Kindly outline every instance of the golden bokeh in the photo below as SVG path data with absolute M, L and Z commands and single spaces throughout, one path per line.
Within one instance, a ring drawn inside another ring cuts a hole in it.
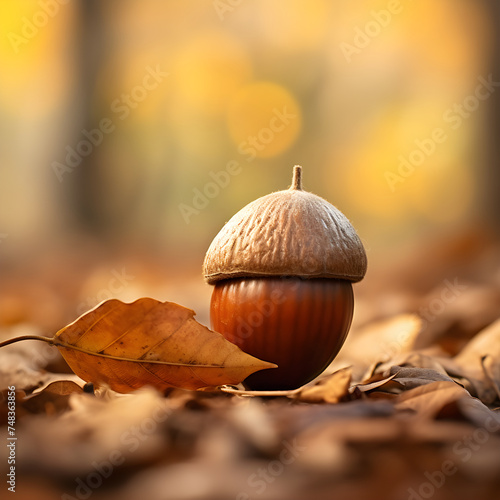
M 293 95 L 284 87 L 275 83 L 262 81 L 252 83 L 241 88 L 231 101 L 227 114 L 227 124 L 229 132 L 239 152 L 251 159 L 256 157 L 267 158 L 273 157 L 289 149 L 297 138 L 302 126 L 302 115 L 299 103 Z
M 73 62 L 65 46 L 60 43 L 61 38 L 71 39 L 71 33 L 74 29 L 75 9 L 71 4 L 61 4 L 55 2 L 54 11 L 47 12 L 34 0 L 28 0 L 19 2 L 0 2 L 0 65 L 2 72 L 0 90 L 0 109 L 10 109 L 14 115 L 23 114 L 28 119 L 32 119 L 40 115 L 51 111 L 69 97 L 71 86 L 75 84 L 74 76 L 71 70 Z
M 171 67 L 173 90 L 180 105 L 184 108 L 192 108 L 209 115 L 225 114 L 227 98 L 240 88 L 252 75 L 252 65 L 244 48 L 236 38 L 214 31 L 208 31 L 197 35 L 182 46 L 174 57 Z
M 464 161 L 472 123 L 466 121 L 458 130 L 451 130 L 443 120 L 442 101 L 428 102 L 419 106 L 395 107 L 373 122 L 373 128 L 367 129 L 363 148 L 349 149 L 342 161 L 339 181 L 344 188 L 345 197 L 352 205 L 354 210 L 368 217 L 395 224 L 421 217 L 431 224 L 449 223 L 461 219 L 472 209 L 475 187 L 469 166 Z M 437 143 L 432 140 L 432 132 L 438 128 L 443 130 L 442 142 Z
M 271 2 L 267 1 L 255 2 L 255 7 L 259 14 L 260 34 L 265 41 L 272 46 L 287 51 L 318 49 L 325 40 L 329 29 L 329 18 L 335 5 L 327 0 L 310 0 L 306 2 L 299 0 L 275 0 Z
M 491 74 L 493 22 L 481 2 L 400 0 L 398 13 L 387 14 L 391 1 L 289 0 L 242 2 L 177 2 L 160 0 L 88 2 L 60 2 L 56 0 L 0 1 L 0 114 L 5 139 L 1 151 L 0 214 L 19 214 L 19 218 L 5 216 L 0 232 L 20 232 L 19 240 L 62 226 L 66 220 L 97 225 L 117 239 L 140 234 L 174 247 L 189 242 L 194 254 L 202 253 L 210 235 L 251 198 L 288 185 L 291 165 L 304 164 L 306 187 L 334 202 L 376 243 L 384 245 L 388 233 L 394 242 L 406 234 L 461 224 L 484 207 L 486 115 L 494 106 L 496 91 L 453 131 L 442 115 L 474 94 L 479 78 Z M 449 137 L 407 175 L 399 175 L 400 157 L 408 158 L 437 126 L 444 128 Z M 237 162 L 241 170 L 226 180 L 212 199 L 196 198 L 230 162 Z M 76 147 L 90 152 L 75 161 L 77 167 L 67 167 L 62 179 L 54 175 L 54 162 L 62 164 Z M 82 145 L 105 117 L 111 120 L 115 128 L 89 147 Z M 149 67 L 166 75 L 158 85 L 143 89 Z M 182 203 L 193 207 L 188 229 L 179 207 Z M 387 173 L 400 177 L 391 185 Z M 22 208 L 15 207 L 18 199 L 26 200 Z M 223 14 L 215 7 L 224 4 Z

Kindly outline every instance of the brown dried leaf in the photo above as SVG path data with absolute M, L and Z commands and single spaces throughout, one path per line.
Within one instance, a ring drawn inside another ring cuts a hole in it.
M 470 397 L 470 395 L 464 388 L 453 382 L 447 381 L 434 382 L 411 389 L 402 393 L 398 398 L 395 405 L 397 410 L 412 410 L 416 412 L 421 416 L 430 418 L 435 416 L 445 405 L 465 397 Z
M 170 302 L 162 302 L 149 298 L 141 298 L 128 305 L 116 299 L 106 301 L 57 333 L 53 341 L 75 373 L 85 380 L 99 385 L 105 383 L 118 392 L 129 392 L 147 384 L 161 390 L 171 387 L 190 389 L 227 384 L 237 384 L 256 371 L 277 366 L 258 359 L 245 353 L 218 333 L 212 331 L 194 320 L 194 311 Z
M 276 365 L 258 359 L 245 353 L 218 333 L 212 331 L 194 320 L 194 311 L 170 302 L 162 302 L 149 298 L 141 298 L 130 304 L 114 299 L 106 301 L 61 330 L 52 338 L 29 336 L 12 339 L 3 345 L 22 340 L 33 339 L 42 340 L 57 347 L 73 371 L 84 380 L 99 386 L 103 384 L 118 392 L 129 392 L 146 385 L 162 390 L 172 387 L 189 389 L 239 383 L 249 375 L 259 370 L 276 367 Z
M 333 364 L 334 368 L 347 365 L 353 365 L 353 377 L 355 381 L 360 380 L 372 363 L 386 362 L 403 353 L 411 350 L 421 329 L 422 321 L 418 316 L 410 314 L 403 314 L 392 318 L 368 325 L 357 332 L 353 332 L 348 336 L 344 346 Z
M 50 382 L 39 388 L 33 391 L 31 395 L 25 399 L 32 399 L 42 394 L 67 395 L 74 393 L 79 393 L 83 392 L 83 381 L 80 385 L 77 381 L 69 380 L 60 380 L 58 381 Z
M 455 363 L 460 367 L 462 375 L 469 379 L 474 386 L 478 395 L 483 402 L 487 404 L 491 404 L 498 399 L 499 388 L 500 384 L 500 319 L 499 319 L 474 337 L 454 359 Z
M 379 374 L 375 375 L 363 383 L 355 385 L 351 390 L 357 390 L 363 393 L 372 391 L 378 389 L 387 388 L 388 384 L 400 373 L 396 371 L 396 372 L 389 376 L 384 377 Z M 404 387 L 396 381 L 395 386 L 401 390 Z M 394 384 L 390 384 L 390 389 L 394 388 Z
M 395 379 L 406 391 L 417 387 L 435 382 L 443 381 L 450 382 L 455 382 L 449 377 L 434 370 L 416 367 L 407 367 L 395 366 L 390 369 L 390 374 L 395 373 Z
M 351 379 L 351 367 L 339 370 L 328 377 L 320 380 L 314 385 L 310 387 L 306 387 L 297 394 L 297 399 L 304 402 L 315 403 L 322 403 L 322 402 L 334 404 L 339 402 L 348 396 Z
M 42 412 L 47 414 L 52 415 L 68 408 L 69 406 L 69 396 L 74 393 L 83 393 L 83 380 L 80 384 L 71 380 L 58 380 L 60 381 L 50 382 L 32 392 L 33 393 L 22 400 L 22 407 L 32 413 L 38 413 Z
M 490 432 L 500 432 L 500 414 L 491 410 L 479 400 L 475 398 L 463 398 L 456 401 L 458 409 L 462 415 L 477 426 L 485 427 Z
M 425 353 L 417 351 L 409 351 L 411 352 L 404 353 L 394 358 L 389 362 L 380 364 L 376 367 L 376 372 L 385 372 L 389 370 L 394 366 L 399 365 L 399 366 L 420 368 L 425 369 L 429 369 L 442 374 L 443 375 L 449 375 L 442 363 L 443 362 L 443 358 L 436 358 L 436 354 L 428 351 Z M 444 360 L 448 362 L 448 358 L 444 358 Z M 438 354 L 442 354 L 440 350 Z

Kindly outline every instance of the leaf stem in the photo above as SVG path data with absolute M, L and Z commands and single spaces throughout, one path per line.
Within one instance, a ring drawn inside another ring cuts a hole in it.
M 7 341 L 0 342 L 0 348 L 20 341 L 27 340 L 37 340 L 46 342 L 50 344 L 53 344 L 53 338 L 41 336 L 33 335 L 24 335 L 26 336 L 21 336 L 6 340 Z
M 218 389 L 223 392 L 236 395 L 247 396 L 277 397 L 284 396 L 288 397 L 297 395 L 303 390 L 305 386 L 302 386 L 296 389 L 290 390 L 264 391 L 259 391 L 245 390 L 235 389 L 230 386 L 219 386 Z

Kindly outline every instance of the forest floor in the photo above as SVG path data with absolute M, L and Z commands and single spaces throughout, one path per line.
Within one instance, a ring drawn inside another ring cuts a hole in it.
M 164 394 L 147 387 L 130 394 L 118 394 L 104 387 L 93 390 L 71 371 L 55 348 L 31 340 L 0 349 L 0 421 L 1 427 L 0 470 L 4 471 L 1 498 L 6 498 L 13 483 L 17 500 L 90 499 L 101 500 L 246 500 L 250 499 L 325 500 L 349 498 L 379 500 L 460 500 L 500 499 L 500 245 L 489 237 L 469 231 L 455 237 L 424 245 L 387 266 L 370 269 L 366 282 L 355 286 L 356 318 L 343 350 L 321 377 L 302 390 L 280 395 L 253 396 L 237 388 L 233 392 L 170 390 Z M 19 335 L 52 334 L 114 290 L 129 301 L 144 295 L 176 302 L 199 311 L 198 320 L 207 323 L 208 289 L 197 276 L 182 281 L 178 274 L 167 280 L 154 258 L 139 266 L 134 260 L 104 260 L 83 251 L 76 255 L 52 255 L 43 260 L 4 269 L 0 300 L 0 341 Z M 15 421 L 8 418 L 15 405 Z

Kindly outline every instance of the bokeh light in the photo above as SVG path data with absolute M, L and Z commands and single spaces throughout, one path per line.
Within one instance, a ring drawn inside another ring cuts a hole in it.
M 0 185 L 0 232 L 16 235 L 8 247 L 15 255 L 17 246 L 57 245 L 75 233 L 124 250 L 137 247 L 186 260 L 185 265 L 197 271 L 208 243 L 225 221 L 250 200 L 289 185 L 291 168 L 296 162 L 304 165 L 304 186 L 338 206 L 355 224 L 367 245 L 374 249 L 371 258 L 390 259 L 387 252 L 397 242 L 408 245 L 426 235 L 474 223 L 475 217 L 490 218 L 491 195 L 484 193 L 488 110 L 496 98 L 495 92 L 455 128 L 444 114 L 473 94 L 480 78 L 489 78 L 494 50 L 494 23 L 483 2 L 402 1 L 392 14 L 386 1 L 275 0 L 219 4 L 210 2 L 182 3 L 158 0 L 57 3 L 52 12 L 45 12 L 39 2 L 6 0 L 0 4 L 0 65 L 0 123 L 5 139 L 0 155 L 3 176 Z M 86 134 L 98 129 L 102 119 L 110 119 L 114 129 L 90 147 L 89 152 L 58 176 L 55 164 L 64 165 L 69 149 L 81 148 Z M 426 142 L 436 128 L 442 128 L 447 138 L 402 178 L 398 171 L 403 160 L 423 154 L 417 143 Z M 233 161 L 240 168 L 210 197 L 197 196 Z M 143 88 L 151 70 L 165 75 L 151 88 Z M 180 206 L 191 207 L 187 220 Z M 400 178 L 391 184 L 390 175 Z
M 293 143 L 297 137 L 301 128 L 301 113 L 299 104 L 287 89 L 279 85 L 268 82 L 256 82 L 243 87 L 233 98 L 228 106 L 227 120 L 228 128 L 235 145 L 242 154 L 248 154 L 252 158 L 257 157 L 268 158 L 273 157 L 287 150 Z

